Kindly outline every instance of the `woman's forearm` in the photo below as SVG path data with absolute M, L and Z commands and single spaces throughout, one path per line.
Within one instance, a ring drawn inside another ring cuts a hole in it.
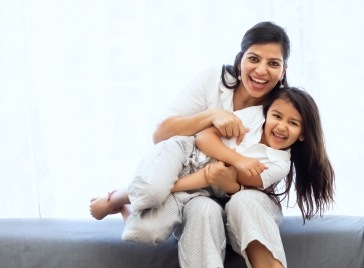
M 188 116 L 173 116 L 169 117 L 164 120 L 158 125 L 153 134 L 153 140 L 155 144 L 174 136 L 178 135 L 185 136 L 191 136 L 212 125 L 211 124 L 214 111 L 212 108 L 208 110 L 204 111 L 194 115 Z

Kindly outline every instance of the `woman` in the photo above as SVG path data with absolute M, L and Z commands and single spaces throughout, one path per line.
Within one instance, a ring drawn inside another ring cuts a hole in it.
M 122 239 L 153 243 L 165 240 L 175 228 L 180 227 L 174 233 L 179 239 L 178 247 L 180 267 L 223 267 L 227 238 L 231 241 L 238 253 L 244 256 L 249 267 L 286 267 L 286 261 L 278 227 L 283 216 L 279 204 L 265 193 L 253 189 L 237 193 L 229 203 L 225 211 L 221 205 L 213 199 L 196 192 L 190 194 L 183 192 L 174 193 L 169 196 L 163 206 L 138 213 L 132 213 L 126 222 Z M 241 45 L 241 50 L 237 55 L 233 66 L 225 66 L 205 71 L 193 81 L 187 90 L 181 93 L 165 114 L 164 119 L 158 126 L 154 134 L 154 139 L 156 143 L 176 135 L 194 135 L 213 124 L 225 138 L 237 137 L 237 143 L 240 143 L 246 131 L 241 120 L 231 112 L 251 106 L 263 104 L 273 92 L 279 90 L 281 85 L 287 86 L 286 77 L 287 62 L 290 51 L 290 44 L 288 36 L 282 28 L 270 22 L 263 22 L 253 26 L 244 36 Z M 231 167 L 227 167 L 221 162 L 216 162 L 207 169 L 206 176 L 211 185 L 231 194 L 240 190 L 240 186 L 236 182 L 237 171 Z M 225 224 L 227 220 L 228 238 L 225 234 Z M 237 185 L 235 190 L 230 188 L 232 184 Z M 241 208 L 235 204 L 245 204 Z M 129 194 L 137 189 L 130 189 Z M 246 239 L 245 232 L 249 235 Z

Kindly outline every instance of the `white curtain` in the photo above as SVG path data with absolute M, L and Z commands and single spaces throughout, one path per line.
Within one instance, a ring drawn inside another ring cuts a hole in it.
M 259 1 L 239 0 L 190 0 L 186 1 L 168 0 L 140 1 L 110 0 L 101 1 L 89 0 L 0 0 L 0 195 L 3 200 L 0 210 L 0 217 L 90 217 L 88 210 L 89 201 L 92 196 L 104 195 L 115 188 L 124 187 L 129 183 L 138 162 L 152 145 L 152 132 L 159 113 L 180 90 L 202 69 L 210 65 L 231 63 L 239 49 L 241 39 L 246 30 L 258 22 L 265 20 L 273 21 L 287 29 L 292 43 L 292 52 L 289 60 L 288 79 L 291 85 L 303 87 L 313 95 L 320 108 L 326 139 L 327 148 L 337 176 L 336 203 L 330 214 L 364 215 L 362 192 L 364 186 L 361 161 L 364 157 L 361 140 L 364 135 L 363 118 L 364 110 L 362 85 L 364 54 L 362 48 L 364 28 L 363 5 L 360 0 L 320 0 L 263 0 Z M 286 215 L 299 214 L 297 207 L 285 210 Z

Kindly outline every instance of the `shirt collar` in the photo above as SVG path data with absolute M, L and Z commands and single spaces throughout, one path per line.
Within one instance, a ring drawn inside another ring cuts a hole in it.
M 290 160 L 290 155 L 291 157 L 290 150 L 291 149 L 283 150 L 279 150 L 271 148 L 266 146 L 266 151 L 267 157 L 268 157 L 270 161 L 286 161 Z
M 225 87 L 223 83 L 221 77 L 220 79 L 219 88 L 221 92 L 221 101 L 222 99 L 223 108 L 228 111 L 233 111 L 233 101 L 234 89 L 229 89 Z M 227 72 L 225 74 L 225 78 L 227 82 L 233 82 L 235 79 L 232 75 Z

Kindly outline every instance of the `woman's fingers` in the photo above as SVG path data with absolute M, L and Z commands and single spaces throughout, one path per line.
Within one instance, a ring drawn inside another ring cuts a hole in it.
M 239 145 L 242 140 L 244 135 L 247 131 L 244 127 L 243 123 L 242 123 L 240 118 L 234 114 L 233 113 L 222 110 L 218 110 L 215 114 L 212 124 L 218 129 L 223 137 L 229 138 L 233 137 L 237 137 L 237 141 Z

